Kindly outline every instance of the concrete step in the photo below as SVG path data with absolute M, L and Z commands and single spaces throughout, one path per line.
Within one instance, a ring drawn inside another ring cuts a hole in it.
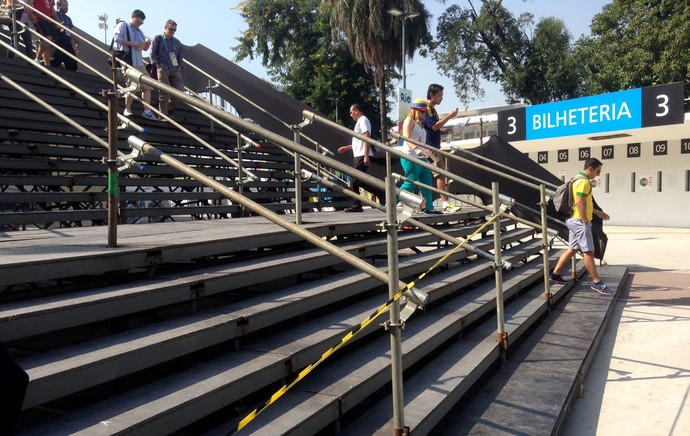
M 366 345 L 328 365 L 320 368 L 263 412 L 242 431 L 251 434 L 315 434 L 330 425 L 340 428 L 338 424 L 341 417 L 367 403 L 369 397 L 390 382 L 390 343 L 387 335 L 383 335 L 375 341 Z M 434 276 L 431 283 L 421 289 L 430 292 L 431 302 L 423 315 L 419 315 L 408 322 L 403 332 L 403 368 L 410 368 L 453 338 L 466 335 L 468 326 L 490 315 L 495 309 L 495 285 L 491 282 L 484 283 L 451 299 L 444 289 L 447 283 L 456 283 L 450 270 L 448 277 Z M 504 295 L 508 298 L 544 276 L 538 261 L 533 261 L 526 265 L 505 273 Z M 238 424 L 238 420 L 225 422 L 222 427 L 230 430 Z M 507 252 L 506 259 L 518 260 Z M 495 339 L 495 320 L 492 325 Z M 214 431 L 221 431 L 219 426 Z
M 341 300 L 352 297 L 381 285 L 378 281 L 359 271 L 350 271 L 310 282 L 195 315 L 174 319 L 123 333 L 22 359 L 18 361 L 31 377 L 23 407 L 26 409 L 155 365 L 228 341 L 241 339 L 247 335 L 303 315 Z M 400 262 L 400 274 L 419 274 L 431 268 L 445 250 L 439 250 L 406 258 Z M 448 261 L 456 260 L 465 253 L 461 251 Z M 472 274 L 473 281 L 479 278 L 476 274 Z M 535 250 L 537 245 L 533 242 L 530 246 Z M 467 279 L 458 278 L 461 284 Z
M 327 316 L 325 321 L 309 323 L 280 335 L 268 338 L 264 349 L 259 342 L 241 350 L 238 356 L 246 360 L 246 368 L 253 368 L 242 377 L 236 371 L 237 379 L 231 378 L 229 372 L 242 365 L 244 360 L 238 363 L 234 357 L 235 353 L 216 359 L 200 368 L 194 368 L 136 389 L 136 394 L 130 393 L 102 401 L 91 407 L 51 422 L 48 426 L 27 429 L 27 434 L 37 434 L 48 429 L 62 433 L 84 432 L 88 434 L 103 428 L 102 422 L 108 422 L 107 432 L 117 433 L 121 429 L 136 428 L 144 434 L 167 433 L 193 422 L 210 413 L 260 389 L 281 381 L 286 375 L 293 373 L 317 358 L 324 350 L 338 342 L 343 332 L 355 325 L 381 303 L 381 297 L 374 297 L 350 308 Z M 489 261 L 479 260 L 441 273 L 463 275 L 462 269 L 482 263 L 487 276 L 492 274 Z M 536 248 L 529 249 L 526 243 L 515 249 L 515 262 L 530 256 Z M 438 286 L 446 289 L 454 280 L 440 276 Z M 250 363 L 253 358 L 261 360 L 267 369 L 260 368 L 258 362 Z M 432 255 L 425 253 L 418 256 L 424 257 Z M 421 273 L 427 269 L 418 269 Z M 534 245 L 539 246 L 535 239 Z
M 628 282 L 629 272 L 626 266 L 609 266 L 598 270 L 602 280 L 615 291 L 613 296 L 600 295 L 590 289 L 591 278 L 586 277 L 576 283 L 572 292 L 515 352 L 497 374 L 482 389 L 465 409 L 457 413 L 441 434 L 446 435 L 466 434 L 479 435 L 509 426 L 513 431 L 525 434 L 560 434 L 573 402 L 582 391 L 582 386 L 607 326 L 619 294 Z
M 500 433 L 506 429 L 521 434 L 557 434 L 561 422 L 595 352 L 613 306 L 615 297 L 600 295 L 588 289 L 590 284 L 572 283 L 554 288 L 554 302 L 563 297 L 562 301 L 523 343 L 510 352 L 508 362 L 482 388 L 476 396 L 465 397 L 482 373 L 477 371 L 481 360 L 488 359 L 484 365 L 495 364 L 496 344 L 495 329 L 473 331 L 413 376 L 405 380 L 404 401 L 405 424 L 413 434 L 455 435 L 462 434 L 482 435 Z M 390 395 L 372 407 L 350 427 L 341 433 L 346 435 L 365 434 L 387 435 L 392 433 L 392 400 Z M 539 288 L 523 296 L 523 305 L 510 305 L 506 310 L 506 330 L 509 334 L 509 343 L 514 343 L 525 332 L 525 326 L 520 319 L 545 314 Z M 620 288 L 626 280 L 627 268 L 610 269 L 602 277 L 614 290 Z M 472 360 L 466 358 L 468 349 L 475 347 L 484 350 Z
M 320 249 L 313 248 L 274 255 L 266 255 L 262 258 L 236 262 L 226 265 L 207 267 L 181 272 L 169 272 L 151 279 L 43 298 L 0 304 L 0 341 L 6 342 L 67 328 L 180 303 L 190 302 L 239 288 L 261 283 L 267 280 L 266 271 L 270 270 L 273 280 L 339 264 L 339 259 Z M 341 248 L 361 258 L 368 258 L 386 253 L 386 240 L 382 237 L 342 244 Z M 399 244 L 400 249 L 437 242 L 438 238 L 428 234 L 410 233 L 400 235 Z M 505 234 L 506 241 L 511 242 L 530 237 L 529 229 L 517 229 Z M 448 230 L 448 234 L 457 237 L 465 236 L 476 230 L 475 226 Z M 482 242 L 482 247 L 487 250 L 489 242 Z

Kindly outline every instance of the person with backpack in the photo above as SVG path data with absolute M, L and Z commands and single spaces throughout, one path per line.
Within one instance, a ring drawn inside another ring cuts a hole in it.
M 121 21 L 115 28 L 113 40 L 118 51 L 128 51 L 131 55 L 131 66 L 144 74 L 148 74 L 145 68 L 145 64 L 142 56 L 142 52 L 150 48 L 151 43 L 140 29 L 140 26 L 144 24 L 146 17 L 143 11 L 136 9 L 131 14 L 130 22 Z M 150 104 L 152 87 L 143 83 L 138 86 L 142 93 L 142 99 L 146 104 Z M 130 118 L 133 114 L 131 108 L 135 98 L 129 93 L 125 97 L 125 107 L 123 115 Z M 146 106 L 141 115 L 148 120 L 159 121 L 155 114 Z
M 592 158 L 585 161 L 584 168 L 572 182 L 572 197 L 575 199 L 570 216 L 566 221 L 569 232 L 569 248 L 561 255 L 553 272 L 550 276 L 550 283 L 568 283 L 560 274 L 578 250 L 583 254 L 585 267 L 592 278 L 591 289 L 602 294 L 609 295 L 614 292 L 600 280 L 597 270 L 594 257 L 595 249 L 594 240 L 592 232 L 592 219 L 594 215 L 604 220 L 610 219 L 609 215 L 598 209 L 594 209 L 594 205 L 591 180 L 600 175 L 603 164 L 598 159 Z

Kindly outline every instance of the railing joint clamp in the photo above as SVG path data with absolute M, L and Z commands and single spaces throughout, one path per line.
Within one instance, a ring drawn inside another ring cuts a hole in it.
M 380 324 L 386 331 L 390 330 L 392 328 L 399 328 L 404 329 L 405 327 L 405 321 L 401 320 L 397 323 L 393 323 L 389 320 Z

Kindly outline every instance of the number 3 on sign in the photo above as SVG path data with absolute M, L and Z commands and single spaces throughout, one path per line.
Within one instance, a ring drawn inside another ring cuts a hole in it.
M 660 112 L 656 112 L 655 116 L 659 117 L 662 117 L 667 116 L 670 110 L 668 106 L 669 98 L 667 95 L 663 94 L 656 96 L 656 100 L 660 100 L 663 102 L 658 104 L 658 108 L 662 111 Z
M 642 88 L 642 127 L 649 127 L 673 124 L 682 124 L 684 121 L 684 85 L 681 81 L 675 83 Z
M 516 117 L 512 116 L 508 117 L 508 128 L 509 126 L 507 133 L 508 135 L 512 135 L 516 133 L 517 129 L 517 121 Z

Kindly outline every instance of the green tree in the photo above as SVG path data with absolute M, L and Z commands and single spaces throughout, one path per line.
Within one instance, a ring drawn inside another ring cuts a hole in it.
M 525 66 L 528 75 L 531 79 L 532 92 L 538 102 L 546 102 L 562 100 L 582 96 L 581 78 L 583 67 L 577 61 L 571 41 L 571 36 L 562 20 L 551 17 L 547 17 L 538 23 L 535 29 L 534 36 L 530 42 L 530 47 Z M 519 89 L 520 81 L 515 81 L 515 89 Z M 516 94 L 516 98 L 521 97 Z
M 386 12 L 394 7 L 404 11 L 414 11 L 420 14 L 416 19 L 406 22 L 406 49 L 408 57 L 412 58 L 418 49 L 431 43 L 429 28 L 430 14 L 422 2 L 415 0 L 328 0 L 332 12 L 331 23 L 333 30 L 345 40 L 354 58 L 370 70 L 376 78 L 379 94 L 381 134 L 382 140 L 386 141 L 386 131 L 389 125 L 386 116 L 387 112 L 388 70 L 394 66 L 402 66 L 402 22 Z
M 673 0 L 614 0 L 604 7 L 592 20 L 592 37 L 582 38 L 577 45 L 578 57 L 587 68 L 584 82 L 587 95 L 681 81 L 689 85 L 690 46 L 690 2 Z
M 238 39 L 239 43 L 235 48 L 236 60 L 260 58 L 272 80 L 276 82 L 281 90 L 309 105 L 332 119 L 336 118 L 336 110 L 340 121 L 349 122 L 347 107 L 356 101 L 362 103 L 375 125 L 379 107 L 375 103 L 376 85 L 363 66 L 355 61 L 345 46 L 339 43 L 334 43 L 330 26 L 330 9 L 324 0 L 244 0 L 236 6 L 249 27 Z
M 452 5 L 440 16 L 437 31 L 437 43 L 433 56 L 441 72 L 453 80 L 456 88 L 456 93 L 462 101 L 468 102 L 475 97 L 481 99 L 485 95 L 481 85 L 482 80 L 499 83 L 509 103 L 522 101 L 537 104 L 556 100 L 581 96 L 580 83 L 580 68 L 575 57 L 570 35 L 562 21 L 554 18 L 547 18 L 538 23 L 532 31 L 534 20 L 532 14 L 524 13 L 517 18 L 503 6 L 501 0 L 481 0 L 481 9 L 477 9 L 472 0 L 468 0 L 468 6 Z

